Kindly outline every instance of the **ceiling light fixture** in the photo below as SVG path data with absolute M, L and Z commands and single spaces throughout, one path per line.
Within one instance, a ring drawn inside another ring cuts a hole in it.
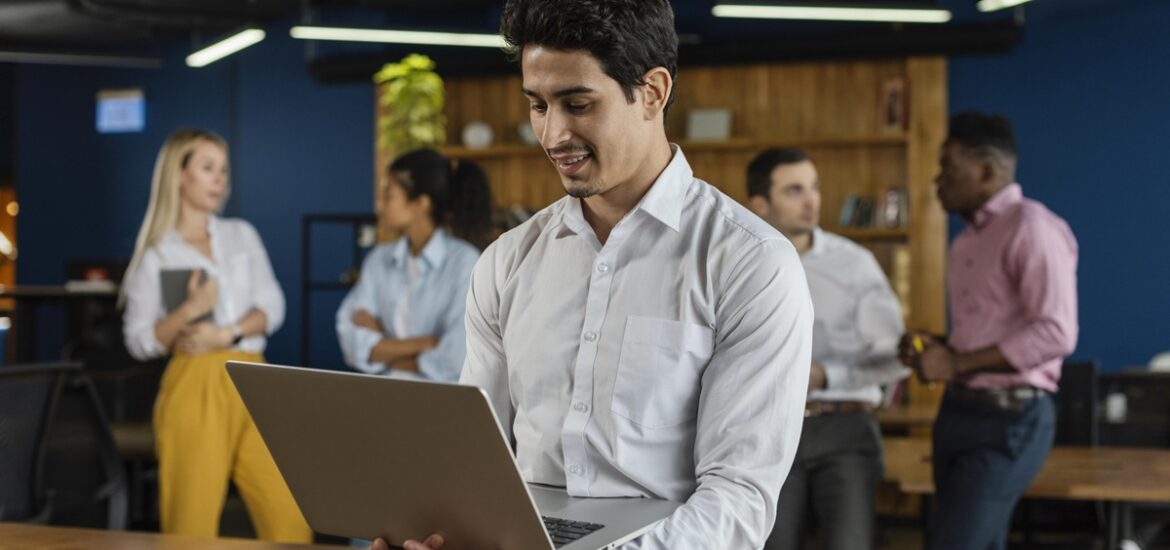
M 979 0 L 977 7 L 980 12 L 991 12 L 1021 5 L 1032 0 Z
M 727 3 L 714 6 L 712 12 L 716 17 L 842 21 L 918 23 L 947 23 L 952 17 L 950 10 L 942 9 L 902 7 L 857 7 L 814 5 L 746 4 L 733 4 Z
M 326 40 L 410 44 L 502 48 L 506 46 L 503 37 L 497 34 L 488 34 L 374 29 L 307 26 L 296 26 L 291 29 L 290 33 L 293 38 L 309 40 Z
M 107 55 L 78 54 L 0 50 L 0 62 L 5 62 L 35 64 L 45 64 L 139 68 L 158 68 L 162 66 L 162 60 L 157 58 Z
M 191 67 L 202 67 L 253 45 L 265 39 L 265 31 L 254 28 L 248 28 L 233 35 L 193 53 L 186 57 L 186 64 Z

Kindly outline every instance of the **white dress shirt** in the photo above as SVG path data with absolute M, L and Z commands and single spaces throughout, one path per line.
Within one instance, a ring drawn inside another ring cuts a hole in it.
M 866 401 L 878 406 L 882 397 L 881 386 L 905 378 L 910 372 L 897 360 L 897 344 L 904 331 L 902 314 L 898 300 L 872 253 L 863 247 L 845 238 L 816 228 L 813 234 L 812 247 L 801 256 L 815 310 L 812 360 L 824 366 L 826 377 L 826 388 L 812 391 L 809 400 L 844 401 Z
M 526 481 L 565 487 L 571 495 L 586 497 L 656 497 L 685 503 L 673 515 L 623 549 L 748 549 L 761 547 L 773 525 L 778 495 L 799 443 L 810 362 L 812 307 L 800 260 L 791 243 L 749 211 L 694 175 L 682 152 L 676 149 L 672 160 L 640 202 L 614 228 L 603 246 L 583 216 L 580 200 L 566 196 L 490 245 L 476 266 L 467 303 L 468 360 L 461 381 L 483 387 L 514 445 L 518 465 Z
M 168 315 L 162 302 L 160 276 L 161 270 L 180 269 L 202 269 L 218 283 L 218 298 L 214 311 L 214 324 L 225 327 L 236 324 L 254 308 L 266 313 L 265 334 L 243 338 L 235 349 L 262 354 L 266 345 L 266 336 L 274 333 L 283 323 L 285 312 L 284 297 L 262 242 L 254 227 L 244 220 L 210 216 L 207 222 L 213 261 L 184 241 L 177 230 L 172 229 L 159 242 L 144 253 L 138 265 L 124 277 L 125 308 L 123 317 L 125 342 L 131 355 L 142 361 L 165 355 L 169 352 L 155 337 L 154 326 Z
M 472 270 L 479 256 L 478 248 L 437 229 L 417 257 L 412 256 L 408 239 L 404 237 L 374 248 L 364 260 L 360 279 L 343 301 L 336 315 L 336 329 L 346 365 L 366 373 L 385 373 L 409 378 L 413 376 L 402 371 L 388 371 L 386 364 L 369 362 L 371 349 L 384 338 L 404 339 L 434 335 L 439 341 L 437 346 L 418 355 L 419 374 L 426 379 L 454 382 L 458 379 L 464 363 L 466 338 L 464 328 L 466 298 Z M 385 333 L 357 326 L 352 321 L 353 313 L 362 308 L 381 321 Z

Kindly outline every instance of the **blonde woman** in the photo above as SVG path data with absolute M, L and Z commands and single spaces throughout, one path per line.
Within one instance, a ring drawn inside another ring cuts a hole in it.
M 217 215 L 229 191 L 227 146 L 223 139 L 209 131 L 187 129 L 174 132 L 162 146 L 155 165 L 150 201 L 123 288 L 125 341 L 132 355 L 143 360 L 171 354 L 154 408 L 154 427 L 159 466 L 161 528 L 162 532 L 215 538 L 230 478 L 236 483 L 260 539 L 287 542 L 309 542 L 313 537 L 224 368 L 227 360 L 261 361 L 267 337 L 283 323 L 285 303 L 264 247 L 254 228 L 244 220 L 221 218 Z M 160 278 L 163 270 L 190 270 L 185 301 L 168 312 L 163 304 Z

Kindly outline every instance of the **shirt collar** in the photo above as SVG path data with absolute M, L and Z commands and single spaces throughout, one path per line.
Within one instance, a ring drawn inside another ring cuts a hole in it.
M 686 191 L 693 177 L 693 171 L 680 148 L 672 143 L 673 156 L 671 160 L 633 210 L 641 210 L 677 232 L 680 226 L 680 222 Z M 584 217 L 581 205 L 581 199 L 570 198 L 563 215 L 563 222 L 568 229 L 578 234 L 585 233 L 588 225 Z
M 445 258 L 449 247 L 448 238 L 444 229 L 437 228 L 421 252 L 420 258 L 432 269 L 440 266 Z M 405 235 L 394 243 L 389 255 L 394 265 L 404 265 L 410 254 L 409 240 Z
M 998 216 L 1015 206 L 1021 203 L 1023 199 L 1022 190 L 1018 183 L 1012 183 L 997 191 L 974 215 L 973 224 L 977 230 L 985 227 Z
M 686 192 L 693 178 L 693 171 L 679 146 L 672 144 L 673 154 L 672 159 L 636 207 L 650 215 L 677 232 L 679 227 Z
M 813 228 L 812 233 L 812 243 L 806 254 L 812 256 L 818 255 L 824 252 L 826 244 L 825 245 L 824 231 L 818 226 Z
M 208 215 L 207 227 L 209 240 L 213 243 L 216 241 L 218 230 L 218 216 L 212 215 Z M 177 225 L 166 232 L 160 241 L 171 241 L 177 243 L 183 243 L 185 242 L 178 230 Z

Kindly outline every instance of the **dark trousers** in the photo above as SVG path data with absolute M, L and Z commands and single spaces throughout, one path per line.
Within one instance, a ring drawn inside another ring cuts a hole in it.
M 872 547 L 875 516 L 875 493 L 883 473 L 882 450 L 879 427 L 873 414 L 859 412 L 844 414 L 831 414 L 809 417 L 804 422 L 801 438 L 793 466 L 780 494 L 775 525 L 765 545 L 765 550 L 792 550 L 802 548 L 813 518 L 820 526 L 825 549 L 833 550 L 864 550 Z
M 1020 411 L 1007 411 L 986 404 L 962 400 L 948 392 L 943 399 L 933 431 L 933 470 L 936 489 L 936 509 L 929 528 L 927 548 L 931 550 L 982 550 L 1006 548 L 1011 516 L 1017 502 L 1044 464 L 1053 444 L 1055 422 L 1053 402 L 1047 394 L 1028 400 Z

